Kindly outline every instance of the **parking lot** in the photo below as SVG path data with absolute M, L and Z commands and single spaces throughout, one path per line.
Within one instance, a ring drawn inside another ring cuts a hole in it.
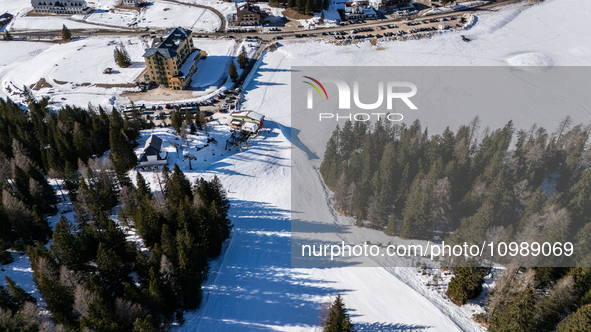
M 170 125 L 170 115 L 172 111 L 177 110 L 184 114 L 187 111 L 192 114 L 196 113 L 197 107 L 206 119 L 216 113 L 230 113 L 236 109 L 236 104 L 240 102 L 240 94 L 236 91 L 227 91 L 206 101 L 198 102 L 172 102 L 161 104 L 150 104 L 148 105 L 140 104 L 120 106 L 120 111 L 124 114 L 130 115 L 133 108 L 139 109 L 141 116 L 149 121 L 153 121 L 157 125 Z
M 362 27 L 356 28 L 354 23 L 350 25 L 350 30 L 333 31 L 325 32 L 315 35 L 326 36 L 330 36 L 334 39 L 359 39 L 372 38 L 395 37 L 424 32 L 430 32 L 441 31 L 460 28 L 464 26 L 462 19 L 452 15 L 449 16 L 436 18 L 425 18 L 418 20 L 405 21 L 394 24 L 387 24 L 370 27 Z M 359 23 L 363 24 L 363 20 Z

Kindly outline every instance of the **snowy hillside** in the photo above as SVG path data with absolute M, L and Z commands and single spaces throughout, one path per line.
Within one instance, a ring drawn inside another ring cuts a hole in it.
M 293 184 L 289 176 L 289 157 L 296 163 L 307 155 L 297 149 L 289 156 L 288 132 L 290 124 L 290 66 L 302 65 L 509 65 L 516 55 L 525 54 L 518 64 L 523 65 L 536 58 L 553 59 L 548 65 L 589 65 L 589 35 L 577 31 L 591 10 L 591 3 L 579 0 L 555 1 L 532 6 L 513 6 L 483 15 L 478 14 L 478 24 L 466 33 L 474 40 L 471 44 L 463 42 L 458 33 L 451 33 L 429 40 L 383 43 L 378 49 L 367 44 L 342 47 L 321 43 L 286 43 L 276 51 L 265 55 L 261 66 L 247 88 L 245 108 L 261 111 L 270 121 L 265 124 L 279 135 L 263 145 L 257 144 L 248 150 L 212 165 L 207 173 L 217 174 L 230 191 L 233 219 L 236 228 L 225 254 L 215 264 L 220 268 L 211 272 L 203 307 L 187 317 L 187 324 L 180 331 L 315 331 L 318 323 L 317 314 L 322 303 L 341 292 L 359 331 L 429 330 L 434 331 L 477 331 L 481 328 L 472 321 L 470 306 L 459 308 L 438 294 L 426 289 L 413 269 L 397 268 L 390 269 L 374 268 L 300 269 L 290 268 L 289 242 L 289 224 L 290 198 L 288 188 Z M 358 229 L 333 218 L 322 191 L 312 188 L 308 199 L 325 221 L 332 233 L 337 226 L 357 235 Z M 430 133 L 441 131 L 448 125 L 454 128 L 470 120 L 476 113 L 464 118 L 421 118 L 422 123 L 430 128 Z M 556 119 L 553 114 L 537 114 L 515 125 L 529 127 L 534 120 L 541 126 L 554 128 Z M 494 122 L 481 124 L 497 127 L 512 118 L 513 114 L 499 114 Z M 574 118 L 575 122 L 590 123 L 591 115 L 582 113 Z M 558 16 L 565 25 L 547 26 L 544 22 Z M 327 137 L 317 139 L 317 146 L 307 146 L 314 151 L 320 151 L 330 132 Z M 309 169 L 307 176 L 319 178 L 315 169 Z M 571 13 L 566 9 L 576 7 L 577 11 Z

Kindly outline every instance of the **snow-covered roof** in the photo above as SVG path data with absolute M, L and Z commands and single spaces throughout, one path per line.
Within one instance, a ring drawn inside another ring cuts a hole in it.
M 192 31 L 181 27 L 175 28 L 170 28 L 166 30 L 165 34 L 161 37 L 155 39 L 152 47 L 146 50 L 143 57 L 149 57 L 155 54 L 158 54 L 166 58 L 174 58 L 177 54 L 177 50 L 181 40 L 185 40 L 191 35 Z
M 262 121 L 264 117 L 265 116 L 261 114 L 253 111 L 245 110 L 243 111 L 236 111 L 231 113 L 230 115 L 233 117 L 247 117 L 253 119 L 253 120 Z
M 246 129 L 253 131 L 256 131 L 258 128 L 257 124 L 251 122 L 247 122 L 242 125 L 243 128 Z
M 154 148 L 158 151 L 160 151 L 162 146 L 162 139 L 155 135 L 151 135 L 148 139 L 145 144 L 144 149 L 149 149 L 147 148 L 152 147 Z
M 184 77 L 188 75 L 190 70 L 194 63 L 197 56 L 200 56 L 200 51 L 198 48 L 197 50 L 190 54 L 183 64 L 180 69 L 180 74 Z

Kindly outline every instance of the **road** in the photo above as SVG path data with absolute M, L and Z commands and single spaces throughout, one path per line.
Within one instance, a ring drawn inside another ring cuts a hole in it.
M 198 35 L 209 38 L 221 38 L 225 37 L 230 38 L 242 39 L 247 36 L 256 37 L 267 41 L 271 40 L 275 37 L 280 36 L 285 39 L 295 39 L 297 34 L 314 34 L 317 36 L 324 32 L 338 32 L 343 31 L 347 32 L 357 28 L 374 28 L 384 25 L 395 24 L 405 31 L 409 29 L 423 27 L 436 26 L 443 23 L 439 23 L 432 25 L 422 25 L 414 27 L 408 27 L 402 23 L 408 20 L 405 18 L 393 18 L 368 21 L 358 24 L 348 24 L 341 26 L 312 30 L 288 30 L 276 32 L 225 33 L 225 19 L 220 12 L 210 7 L 201 5 L 181 3 L 175 0 L 165 0 L 165 1 L 184 4 L 206 9 L 211 10 L 223 20 L 219 32 L 201 33 Z M 71 34 L 75 37 L 85 37 L 99 35 L 142 36 L 159 35 L 165 29 L 135 30 L 126 29 L 120 30 L 99 30 L 91 31 L 79 29 L 73 29 Z M 421 21 L 427 19 L 440 19 L 444 17 L 455 16 L 459 16 L 466 13 L 471 13 L 490 10 L 497 6 L 512 3 L 519 2 L 519 0 L 498 0 L 489 4 L 474 8 L 423 17 L 412 16 L 410 21 Z M 25 38 L 34 40 L 61 37 L 61 30 L 56 31 L 42 31 L 16 32 L 12 33 L 13 37 L 18 38 Z M 446 23 L 454 28 L 456 23 L 452 24 Z M 388 30 L 395 33 L 398 30 Z

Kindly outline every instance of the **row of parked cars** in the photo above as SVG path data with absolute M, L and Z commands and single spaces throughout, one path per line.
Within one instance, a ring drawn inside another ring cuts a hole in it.
M 365 27 L 363 28 L 359 28 L 351 30 L 352 35 L 353 34 L 363 32 L 369 32 L 374 31 L 374 29 L 369 27 Z
M 347 35 L 347 32 L 343 31 L 331 31 L 327 32 L 322 32 L 322 35 L 327 36 L 325 35 L 338 36 L 342 36 Z
M 234 28 L 230 28 L 225 30 L 227 31 L 225 32 L 236 33 L 249 33 L 256 32 L 256 29 L 251 29 Z

